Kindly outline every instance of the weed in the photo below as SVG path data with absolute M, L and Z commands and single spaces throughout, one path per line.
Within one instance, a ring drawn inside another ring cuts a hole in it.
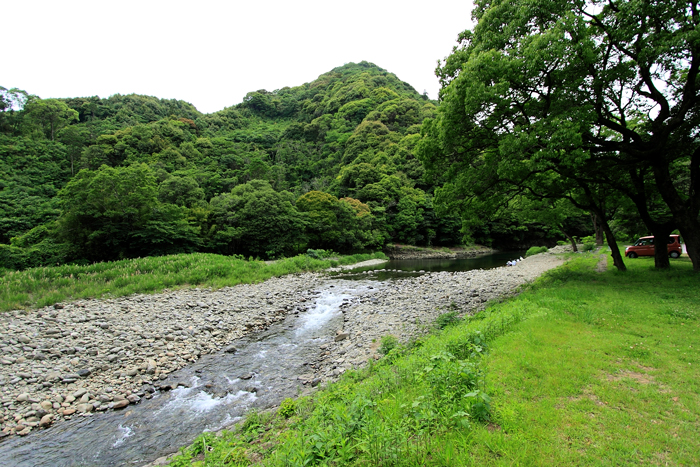
M 438 316 L 435 320 L 434 324 L 437 329 L 443 329 L 448 326 L 453 325 L 461 321 L 456 311 L 451 311 L 442 314 Z
M 296 400 L 289 398 L 285 398 L 282 402 L 277 412 L 281 416 L 288 419 L 295 414 L 296 408 Z
M 394 336 L 390 335 L 382 336 L 380 346 L 378 349 L 378 352 L 383 355 L 387 355 L 390 351 L 396 348 L 399 344 L 398 339 Z

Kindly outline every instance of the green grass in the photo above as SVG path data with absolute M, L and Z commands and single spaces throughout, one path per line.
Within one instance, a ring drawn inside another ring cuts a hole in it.
M 0 311 L 51 305 L 58 302 L 83 298 L 113 297 L 139 293 L 147 293 L 181 287 L 194 286 L 218 288 L 244 283 L 255 283 L 277 276 L 306 271 L 317 271 L 341 264 L 351 264 L 369 259 L 387 257 L 382 253 L 343 256 L 335 259 L 315 259 L 305 255 L 280 260 L 270 263 L 212 254 L 198 253 L 133 259 L 113 262 L 96 263 L 88 266 L 70 265 L 36 268 L 20 271 L 0 271 Z
M 519 296 L 493 305 L 475 317 L 455 324 L 406 348 L 394 348 L 374 366 L 350 373 L 311 397 L 297 400 L 292 417 L 269 413 L 251 415 L 240 427 L 219 437 L 207 434 L 173 460 L 171 465 L 362 466 L 600 465 L 700 465 L 700 314 L 700 275 L 692 273 L 689 261 L 673 260 L 671 271 L 654 271 L 651 262 L 628 261 L 628 272 L 595 272 L 598 255 L 575 255 L 575 259 L 548 274 Z M 237 458 L 228 463 L 221 460 L 226 450 L 234 450 Z M 195 449 L 206 437 L 209 449 Z

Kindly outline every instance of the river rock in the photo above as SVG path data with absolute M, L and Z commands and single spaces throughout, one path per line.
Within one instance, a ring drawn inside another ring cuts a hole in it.
M 76 410 L 79 412 L 84 413 L 88 413 L 93 411 L 94 407 L 92 404 L 86 403 L 81 403 L 76 406 Z
M 335 342 L 338 342 L 347 339 L 349 336 L 349 334 L 345 332 L 338 332 L 334 338 Z
M 115 402 L 110 404 L 111 408 L 116 409 L 121 409 L 129 405 L 130 402 L 126 399 L 122 400 L 115 401 Z
M 53 416 L 49 414 L 43 416 L 40 421 L 39 424 L 40 427 L 46 427 L 50 426 L 53 422 Z
M 148 359 L 147 362 L 145 372 L 148 374 L 154 374 L 158 366 L 156 361 L 152 359 Z

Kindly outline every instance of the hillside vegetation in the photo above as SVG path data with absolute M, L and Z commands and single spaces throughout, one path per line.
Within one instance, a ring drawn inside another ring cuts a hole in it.
M 453 216 L 436 217 L 432 203 L 431 186 L 424 181 L 422 164 L 413 156 L 422 121 L 435 113 L 435 104 L 392 74 L 365 61 L 339 67 L 304 85 L 272 91 L 261 90 L 249 93 L 240 104 L 206 116 L 185 102 L 136 95 L 42 100 L 13 89 L 3 94 L 23 102 L 23 110 L 2 112 L 0 150 L 0 266 L 20 268 L 73 261 L 96 261 L 197 251 L 269 258 L 294 255 L 309 248 L 329 248 L 342 252 L 379 248 L 389 241 L 423 245 L 458 244 L 461 239 L 459 219 Z

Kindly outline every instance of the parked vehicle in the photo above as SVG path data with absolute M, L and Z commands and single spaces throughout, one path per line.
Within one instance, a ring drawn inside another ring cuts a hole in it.
M 631 246 L 626 247 L 625 256 L 629 258 L 636 258 L 639 256 L 654 256 L 655 252 L 654 240 L 654 236 L 644 236 L 646 237 L 641 237 Z M 668 253 L 671 258 L 677 258 L 681 256 L 682 252 L 682 247 L 679 235 L 672 235 L 668 237 L 667 248 Z

